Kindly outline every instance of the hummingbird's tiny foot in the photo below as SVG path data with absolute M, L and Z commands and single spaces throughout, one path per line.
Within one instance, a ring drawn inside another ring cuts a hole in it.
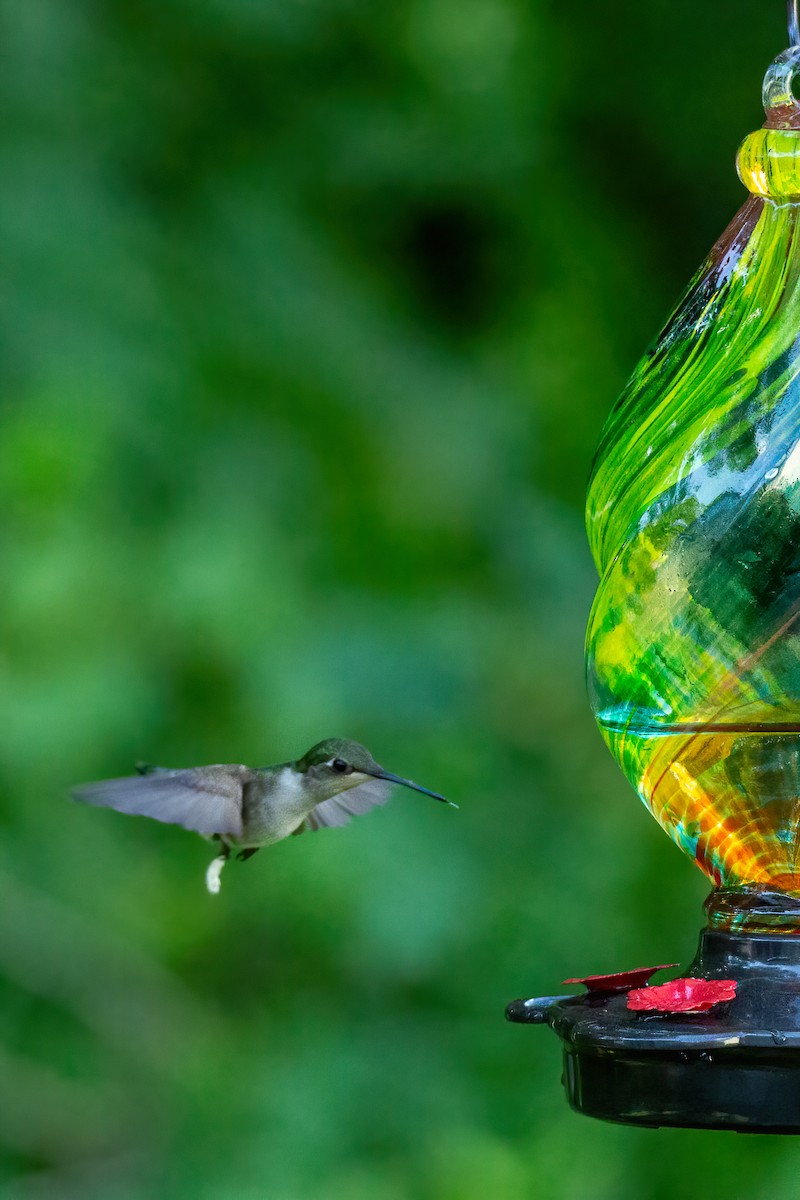
M 227 860 L 227 855 L 221 855 L 212 860 L 207 869 L 206 874 L 206 884 L 208 892 L 213 895 L 219 894 L 221 887 L 221 872 Z
M 237 854 L 237 861 L 244 862 L 258 852 L 261 847 L 250 847 L 243 850 Z

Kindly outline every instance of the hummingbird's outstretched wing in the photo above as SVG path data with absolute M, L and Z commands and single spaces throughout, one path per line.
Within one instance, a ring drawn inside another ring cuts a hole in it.
M 392 788 L 392 784 L 374 777 L 366 782 L 328 799 L 315 806 L 308 815 L 301 830 L 316 831 L 323 828 L 336 827 L 348 824 L 354 816 L 361 815 L 376 806 L 385 804 L 389 799 Z
M 144 774 L 101 781 L 80 786 L 72 790 L 72 796 L 78 801 L 130 814 L 144 815 L 163 822 L 175 824 L 204 835 L 222 834 L 242 836 L 242 801 L 243 787 L 250 775 L 249 769 L 239 764 L 180 770 L 150 769 Z

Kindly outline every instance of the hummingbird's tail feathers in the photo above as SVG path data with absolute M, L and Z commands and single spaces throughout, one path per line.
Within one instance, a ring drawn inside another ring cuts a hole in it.
M 390 797 L 392 785 L 386 781 L 371 777 L 368 781 L 327 799 L 314 807 L 308 815 L 303 827 L 314 832 L 322 828 L 340 827 L 349 823 L 354 816 L 360 815 L 377 806 L 385 804 Z
M 220 855 L 212 860 L 207 869 L 205 878 L 207 890 L 211 895 L 215 895 L 219 894 L 221 887 L 221 873 L 227 861 L 227 855 Z
M 181 770 L 162 769 L 152 773 L 90 783 L 73 789 L 72 795 L 77 801 L 130 814 L 147 816 L 165 823 L 175 824 L 204 835 L 223 834 L 237 837 L 242 835 L 242 799 L 246 768 L 238 766 Z

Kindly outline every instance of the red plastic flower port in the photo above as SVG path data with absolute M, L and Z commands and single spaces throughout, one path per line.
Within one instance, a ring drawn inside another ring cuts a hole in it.
M 685 977 L 673 980 L 666 984 L 631 990 L 627 998 L 627 1008 L 636 1011 L 649 1011 L 665 1013 L 685 1013 L 690 1014 L 706 1012 L 721 1003 L 734 999 L 738 987 L 734 980 L 707 980 Z
M 633 969 L 629 971 L 610 974 L 564 979 L 563 984 L 584 984 L 590 992 L 600 992 L 607 993 L 628 991 L 633 988 L 642 988 L 654 973 L 678 965 L 674 963 Z

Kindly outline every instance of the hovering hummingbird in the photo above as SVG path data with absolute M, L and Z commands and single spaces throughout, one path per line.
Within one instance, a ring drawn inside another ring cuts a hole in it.
M 206 869 L 206 886 L 213 895 L 220 891 L 222 869 L 234 849 L 242 862 L 262 848 L 290 835 L 348 824 L 351 818 L 387 801 L 394 785 L 405 786 L 457 807 L 442 796 L 381 768 L 364 746 L 347 739 L 327 739 L 316 744 L 299 760 L 257 768 L 237 764 L 181 769 L 162 768 L 141 764 L 136 775 L 91 783 L 74 788 L 71 795 L 79 801 L 182 826 L 220 844 L 221 852 Z

